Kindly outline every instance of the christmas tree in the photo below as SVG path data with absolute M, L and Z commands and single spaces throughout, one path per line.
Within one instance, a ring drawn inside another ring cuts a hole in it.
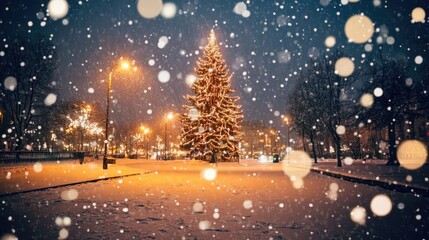
M 241 124 L 243 117 L 241 106 L 236 103 L 240 97 L 230 95 L 235 92 L 231 87 L 231 76 L 228 71 L 227 66 L 220 52 L 220 48 L 217 42 L 215 34 L 213 30 L 211 30 L 208 42 L 204 49 L 203 57 L 197 61 L 197 66 L 194 70 L 197 76 L 197 80 L 190 86 L 195 95 L 186 95 L 185 98 L 191 105 L 187 105 L 183 106 L 185 111 L 181 116 L 182 130 L 181 134 L 182 148 L 190 150 L 193 153 L 198 153 L 202 156 L 216 154 L 218 160 L 231 160 L 238 156 L 238 144 L 241 139 L 242 133 Z

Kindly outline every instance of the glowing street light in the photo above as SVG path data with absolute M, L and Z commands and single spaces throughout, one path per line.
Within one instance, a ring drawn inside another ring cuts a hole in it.
M 164 160 L 167 160 L 167 143 L 168 145 L 167 140 L 167 125 L 168 121 L 173 119 L 173 112 L 172 114 L 171 112 L 167 114 L 165 123 L 164 140 Z
M 4 113 L 0 112 L 0 134 L 2 132 L 3 122 L 3 114 Z
M 143 132 L 144 140 L 144 142 L 146 146 L 146 151 L 145 149 L 146 154 L 144 155 L 146 155 L 146 159 L 149 159 L 148 150 L 148 133 L 150 132 L 149 128 L 142 126 L 141 128 Z
M 289 119 L 290 118 L 286 117 L 285 116 L 284 121 L 286 125 L 287 135 L 286 150 L 287 151 L 288 151 L 289 143 Z
M 130 63 L 127 61 L 122 59 L 120 63 L 110 71 L 109 76 L 109 78 L 107 84 L 107 97 L 106 101 L 107 105 L 106 109 L 105 130 L 104 154 L 103 161 L 103 169 L 108 169 L 107 156 L 108 141 L 109 127 L 109 112 L 110 102 L 111 88 L 113 73 L 117 70 L 126 70 L 130 69 Z

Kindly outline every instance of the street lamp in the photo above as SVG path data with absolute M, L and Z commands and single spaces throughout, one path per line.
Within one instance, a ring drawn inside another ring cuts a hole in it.
M 289 143 L 289 119 L 290 118 L 286 117 L 284 119 L 285 124 L 286 122 L 287 137 L 286 148 L 286 152 L 288 151 Z
M 107 94 L 106 105 L 107 103 L 106 109 L 105 130 L 104 154 L 103 161 L 103 169 L 108 169 L 107 156 L 108 139 L 109 129 L 109 113 L 110 101 L 112 78 L 113 74 L 116 69 L 123 70 L 127 70 L 130 69 L 130 63 L 125 60 L 121 60 L 120 64 L 115 69 L 115 67 L 111 70 L 109 74 L 109 78 L 107 84 Z
M 144 131 L 145 140 L 146 146 L 146 159 L 149 159 L 148 148 L 149 140 L 148 138 L 149 128 L 145 128 Z
M 2 132 L 3 122 L 3 114 L 4 113 L 0 112 L 0 134 Z
M 141 126 L 141 129 L 143 133 L 143 144 L 145 148 L 145 158 L 148 159 L 149 159 L 148 150 L 148 135 L 150 131 L 150 129 L 144 126 Z
M 173 112 L 172 114 L 171 112 L 167 114 L 165 123 L 164 136 L 164 160 L 167 160 L 167 143 L 168 145 L 167 140 L 167 125 L 168 121 L 173 119 Z

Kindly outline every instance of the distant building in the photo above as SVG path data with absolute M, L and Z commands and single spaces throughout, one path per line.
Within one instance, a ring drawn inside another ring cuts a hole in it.
M 271 155 L 280 151 L 284 149 L 284 145 L 281 140 L 282 139 L 277 129 L 268 127 L 261 121 L 244 121 L 242 127 L 243 125 L 243 139 L 242 139 L 240 151 L 243 158 L 257 158 L 261 155 Z

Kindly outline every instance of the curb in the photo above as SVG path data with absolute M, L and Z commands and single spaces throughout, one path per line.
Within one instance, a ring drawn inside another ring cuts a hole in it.
M 381 187 L 385 189 L 399 192 L 419 194 L 420 195 L 427 198 L 429 197 L 429 189 L 424 187 L 412 186 L 406 184 L 398 183 L 390 183 L 383 181 L 358 177 L 351 175 L 349 175 L 342 173 L 319 169 L 314 168 L 310 168 L 310 171 L 324 175 L 348 181 L 353 182 L 375 186 Z
M 94 179 L 70 183 L 59 185 L 52 186 L 39 188 L 21 191 L 8 193 L 2 194 L 1 193 L 0 198 L 5 197 L 26 193 L 38 191 L 42 191 L 50 189 L 65 187 L 81 184 L 87 183 L 91 183 L 101 181 L 109 180 L 127 177 L 142 175 L 152 173 L 150 172 L 143 172 L 139 173 L 136 173 L 123 175 L 107 177 L 104 178 Z

